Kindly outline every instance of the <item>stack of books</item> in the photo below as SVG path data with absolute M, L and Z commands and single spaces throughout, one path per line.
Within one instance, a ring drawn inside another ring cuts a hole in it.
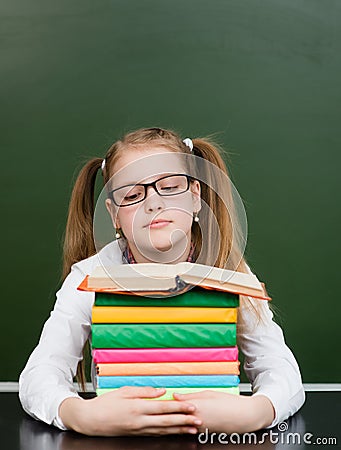
M 95 291 L 95 302 L 92 312 L 92 351 L 97 373 L 96 394 L 100 395 L 123 386 L 149 386 L 166 388 L 166 393 L 157 399 L 173 399 L 173 392 L 188 393 L 208 389 L 235 394 L 239 394 L 239 367 L 237 341 L 237 309 L 239 305 L 239 294 L 251 293 L 259 298 L 268 299 L 261 283 L 252 275 L 238 273 L 191 263 L 181 263 L 174 265 L 150 264 L 124 265 L 113 267 L 110 271 L 98 268 L 84 280 L 79 289 Z

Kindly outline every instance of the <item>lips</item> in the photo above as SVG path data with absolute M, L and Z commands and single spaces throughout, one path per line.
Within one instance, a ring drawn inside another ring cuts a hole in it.
M 148 227 L 149 227 L 153 225 L 160 224 L 164 224 L 171 223 L 172 221 L 164 219 L 158 219 L 154 220 L 145 226 Z

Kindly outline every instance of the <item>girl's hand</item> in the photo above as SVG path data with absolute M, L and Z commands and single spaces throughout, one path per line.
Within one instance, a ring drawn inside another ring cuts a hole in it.
M 178 394 L 174 393 L 173 396 L 176 400 L 188 402 L 196 406 L 196 416 L 202 420 L 202 424 L 199 428 L 199 432 L 203 431 L 207 428 L 209 432 L 225 432 L 226 434 L 251 432 L 265 427 L 271 424 L 275 416 L 274 409 L 271 402 L 267 397 L 262 395 L 256 396 L 243 396 L 208 390 L 205 390 L 197 393 L 187 394 Z
M 96 436 L 152 435 L 190 433 L 195 434 L 201 422 L 194 414 L 195 407 L 190 402 L 171 400 L 149 400 L 145 398 L 157 398 L 165 393 L 165 389 L 157 389 L 153 387 L 133 387 L 127 386 L 89 400 L 85 400 L 78 398 L 68 398 L 63 401 L 59 409 L 60 417 L 66 427 L 87 435 Z

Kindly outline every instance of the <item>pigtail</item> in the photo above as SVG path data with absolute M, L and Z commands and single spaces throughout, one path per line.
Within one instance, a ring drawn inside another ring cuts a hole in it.
M 63 269 L 62 278 L 65 279 L 71 269 L 72 265 L 96 253 L 96 250 L 93 237 L 93 219 L 95 203 L 94 198 L 95 183 L 97 173 L 102 163 L 102 158 L 94 158 L 85 165 L 77 177 L 71 196 L 65 233 L 64 237 L 63 254 Z M 79 362 L 77 367 L 76 378 L 80 387 L 85 391 L 86 382 L 85 365 L 85 361 L 88 351 L 88 343 L 86 343 L 83 349 L 83 359 Z
M 227 181 L 229 177 L 226 166 L 222 156 L 222 149 L 208 138 L 199 138 L 193 140 L 193 153 L 218 167 L 220 170 L 213 173 L 207 165 L 200 166 L 200 177 L 205 180 L 205 183 L 201 183 L 202 198 L 209 207 L 209 211 L 200 213 L 200 219 L 202 228 L 207 236 L 215 236 L 216 232 L 213 228 L 212 217 L 207 216 L 213 213 L 218 223 L 220 234 L 220 239 L 209 239 L 205 242 L 204 257 L 204 264 L 214 265 L 221 268 L 228 268 L 232 270 L 240 270 L 239 261 L 242 259 L 239 250 L 232 247 L 232 234 L 238 232 L 235 227 L 237 220 L 233 222 L 233 218 L 237 219 L 230 185 Z M 224 198 L 228 205 L 228 211 L 225 205 L 224 200 L 217 194 L 223 189 L 224 193 Z
M 95 203 L 94 200 L 94 193 L 96 177 L 98 171 L 102 163 L 102 158 L 94 158 L 87 163 L 80 172 L 76 180 L 71 196 L 65 233 L 64 237 L 63 254 L 63 271 L 62 275 L 63 279 L 67 276 L 73 264 L 91 256 L 96 253 L 93 235 L 93 219 Z
M 220 246 L 217 239 L 207 239 L 202 250 L 203 255 L 203 263 L 214 265 L 217 267 L 248 273 L 247 264 L 245 258 L 242 254 L 240 248 L 232 243 L 232 239 L 233 233 L 237 233 L 237 239 L 242 238 L 240 230 L 238 226 L 238 220 L 232 195 L 230 184 L 226 185 L 226 179 L 223 174 L 229 175 L 223 157 L 223 151 L 220 146 L 213 142 L 208 138 L 193 139 L 193 154 L 206 160 L 217 166 L 221 171 L 221 178 L 217 172 L 213 173 L 208 168 L 205 174 L 201 174 L 201 178 L 207 180 L 207 184 L 201 182 L 202 198 L 207 204 L 217 220 L 220 232 Z M 240 296 L 240 305 L 244 311 L 247 310 L 255 314 L 257 319 L 257 323 L 263 320 L 263 304 L 254 302 L 245 296 Z M 205 214 L 200 213 L 200 221 L 202 228 L 207 236 L 215 236 L 214 232 L 212 228 L 212 220 L 208 218 Z M 223 187 L 229 208 L 228 212 L 224 203 L 218 195 L 208 186 Z M 201 244 L 200 230 L 194 227 L 192 231 L 195 243 L 201 248 Z M 238 334 L 246 324 L 243 319 L 245 315 L 239 314 Z M 211 262 L 213 258 L 216 262 Z

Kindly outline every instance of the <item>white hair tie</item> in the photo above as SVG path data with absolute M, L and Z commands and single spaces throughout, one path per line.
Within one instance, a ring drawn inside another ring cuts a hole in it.
M 184 144 L 189 147 L 189 148 L 192 153 L 193 149 L 193 143 L 191 139 L 189 138 L 185 138 L 183 141 Z
M 106 159 L 104 158 L 101 164 L 101 166 L 102 172 L 104 170 L 106 162 Z

